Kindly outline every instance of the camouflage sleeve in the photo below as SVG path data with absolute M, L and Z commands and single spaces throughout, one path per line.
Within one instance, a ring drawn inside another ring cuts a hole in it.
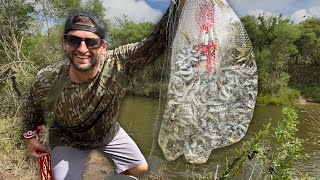
M 33 130 L 39 125 L 45 124 L 44 123 L 44 111 L 43 107 L 39 101 L 36 96 L 35 85 L 36 83 L 34 82 L 31 87 L 29 92 L 25 98 L 23 102 L 22 113 L 21 111 L 23 126 L 23 132 L 30 131 L 28 130 Z
M 135 43 L 124 45 L 112 50 L 107 51 L 107 60 L 115 61 L 117 65 L 119 70 L 120 70 L 129 77 L 133 77 L 134 73 L 142 69 L 150 62 L 155 60 L 164 52 L 166 44 L 166 29 L 169 11 L 167 11 L 159 22 L 155 26 L 153 30 L 150 35 L 143 39 L 142 41 Z
M 23 126 L 23 131 L 25 132 L 30 130 L 34 130 L 37 126 L 42 125 L 46 122 L 46 116 L 45 112 L 46 112 L 45 104 L 47 97 L 48 93 L 52 86 L 52 82 L 57 78 L 59 73 L 62 66 L 66 65 L 70 61 L 66 60 L 62 60 L 64 61 L 58 62 L 40 70 L 37 75 L 30 88 L 29 92 L 25 98 L 23 104 L 21 113 Z
M 26 96 L 24 100 L 21 113 L 22 117 L 23 127 L 24 132 L 35 129 L 39 125 L 43 125 L 46 121 L 45 111 L 46 113 L 45 106 L 45 102 L 49 91 L 52 86 L 52 82 L 56 79 L 60 71 L 61 67 L 69 61 L 64 60 L 57 63 L 49 66 L 40 70 L 37 75 L 30 88 L 29 92 Z

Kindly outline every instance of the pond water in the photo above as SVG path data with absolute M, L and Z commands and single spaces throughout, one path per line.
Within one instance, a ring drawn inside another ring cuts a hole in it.
M 149 169 L 156 174 L 159 174 L 166 179 L 197 179 L 211 173 L 215 173 L 217 165 L 220 165 L 219 173 L 221 173 L 223 168 L 226 163 L 226 158 L 232 160 L 236 155 L 236 149 L 241 147 L 241 146 L 245 140 L 254 136 L 260 129 L 264 129 L 264 124 L 271 123 L 274 127 L 280 119 L 281 121 L 281 106 L 257 106 L 246 136 L 239 142 L 229 146 L 213 150 L 207 163 L 198 165 L 194 165 L 186 162 L 183 156 L 174 161 L 170 162 L 165 160 L 159 147 L 157 144 L 157 133 L 159 129 L 160 123 L 158 119 L 159 103 L 158 99 L 136 96 L 127 96 L 124 101 L 121 108 L 121 112 L 119 116 L 119 123 L 135 141 L 138 145 L 143 153 L 147 157 L 149 164 Z M 313 177 L 320 178 L 320 156 L 310 156 L 312 157 L 300 160 L 295 163 L 295 174 L 307 173 Z M 311 111 L 316 111 L 318 114 L 320 109 L 320 104 L 303 104 L 295 107 L 299 116 L 299 120 L 308 119 Z M 298 127 L 299 130 L 297 134 L 298 137 L 303 139 L 310 138 L 312 130 L 306 121 L 301 121 Z M 305 144 L 303 153 L 308 153 L 319 152 L 320 150 L 309 144 Z M 242 170 L 241 177 L 249 177 L 252 171 Z M 246 164 L 249 166 L 253 166 L 253 164 Z

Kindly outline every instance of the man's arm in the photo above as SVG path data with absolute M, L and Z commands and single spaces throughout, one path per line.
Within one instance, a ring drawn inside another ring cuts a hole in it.
M 161 20 L 156 24 L 153 30 L 150 35 L 143 39 L 142 41 L 135 43 L 124 45 L 112 50 L 107 51 L 107 59 L 112 61 L 116 61 L 119 70 L 123 71 L 128 77 L 133 77 L 134 73 L 142 69 L 146 65 L 160 56 L 164 51 L 168 42 L 173 35 L 171 31 L 168 38 L 168 32 L 175 28 L 170 27 L 179 18 L 180 12 L 179 10 L 177 14 L 177 9 L 180 8 L 181 2 L 180 5 L 178 0 L 176 5 L 172 5 L 163 16 Z
M 23 103 L 23 106 L 21 114 L 22 114 L 23 128 L 23 136 L 25 140 L 27 147 L 27 151 L 30 156 L 35 158 L 39 158 L 48 154 L 49 153 L 49 149 L 45 147 L 37 140 L 38 126 L 43 124 L 44 122 L 44 112 L 41 105 L 38 103 L 35 94 L 36 94 L 34 85 L 37 83 L 33 83 L 33 84 L 30 89 L 30 91 L 27 97 Z

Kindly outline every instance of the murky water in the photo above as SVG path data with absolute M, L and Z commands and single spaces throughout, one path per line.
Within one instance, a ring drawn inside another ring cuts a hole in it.
M 157 144 L 157 134 L 160 124 L 159 120 L 157 118 L 159 107 L 159 103 L 158 99 L 135 96 L 127 96 L 124 101 L 119 119 L 121 125 L 133 138 L 141 149 L 143 153 L 148 159 L 150 170 L 157 174 L 160 172 L 162 177 L 166 179 L 198 179 L 202 176 L 216 171 L 216 168 L 218 164 L 222 167 L 226 164 L 226 157 L 230 160 L 236 155 L 236 148 L 241 147 L 243 141 L 251 137 L 261 129 L 264 129 L 264 125 L 270 122 L 274 127 L 281 118 L 282 106 L 257 106 L 254 113 L 254 116 L 247 133 L 243 140 L 230 146 L 218 149 L 212 151 L 210 158 L 207 163 L 199 165 L 193 165 L 186 162 L 182 156 L 175 161 L 169 162 L 165 160 Z M 296 173 L 307 173 L 313 177 L 320 178 L 320 156 L 310 156 L 312 157 L 297 162 L 295 163 Z M 316 104 L 308 104 L 306 105 L 300 105 L 296 107 L 300 120 L 309 118 L 309 112 L 318 110 L 320 114 L 320 105 Z M 308 124 L 303 120 L 298 126 L 299 130 L 297 136 L 304 139 L 309 138 L 311 131 Z M 304 153 L 311 153 L 320 151 L 318 148 L 307 144 L 304 148 Z M 250 176 L 250 172 L 243 171 L 242 174 L 247 177 Z

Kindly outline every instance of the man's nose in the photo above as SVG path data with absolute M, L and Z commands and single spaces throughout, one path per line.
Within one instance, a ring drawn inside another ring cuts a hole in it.
M 81 41 L 80 45 L 79 45 L 78 49 L 81 53 L 85 53 L 89 50 L 88 49 L 86 45 L 85 41 Z

